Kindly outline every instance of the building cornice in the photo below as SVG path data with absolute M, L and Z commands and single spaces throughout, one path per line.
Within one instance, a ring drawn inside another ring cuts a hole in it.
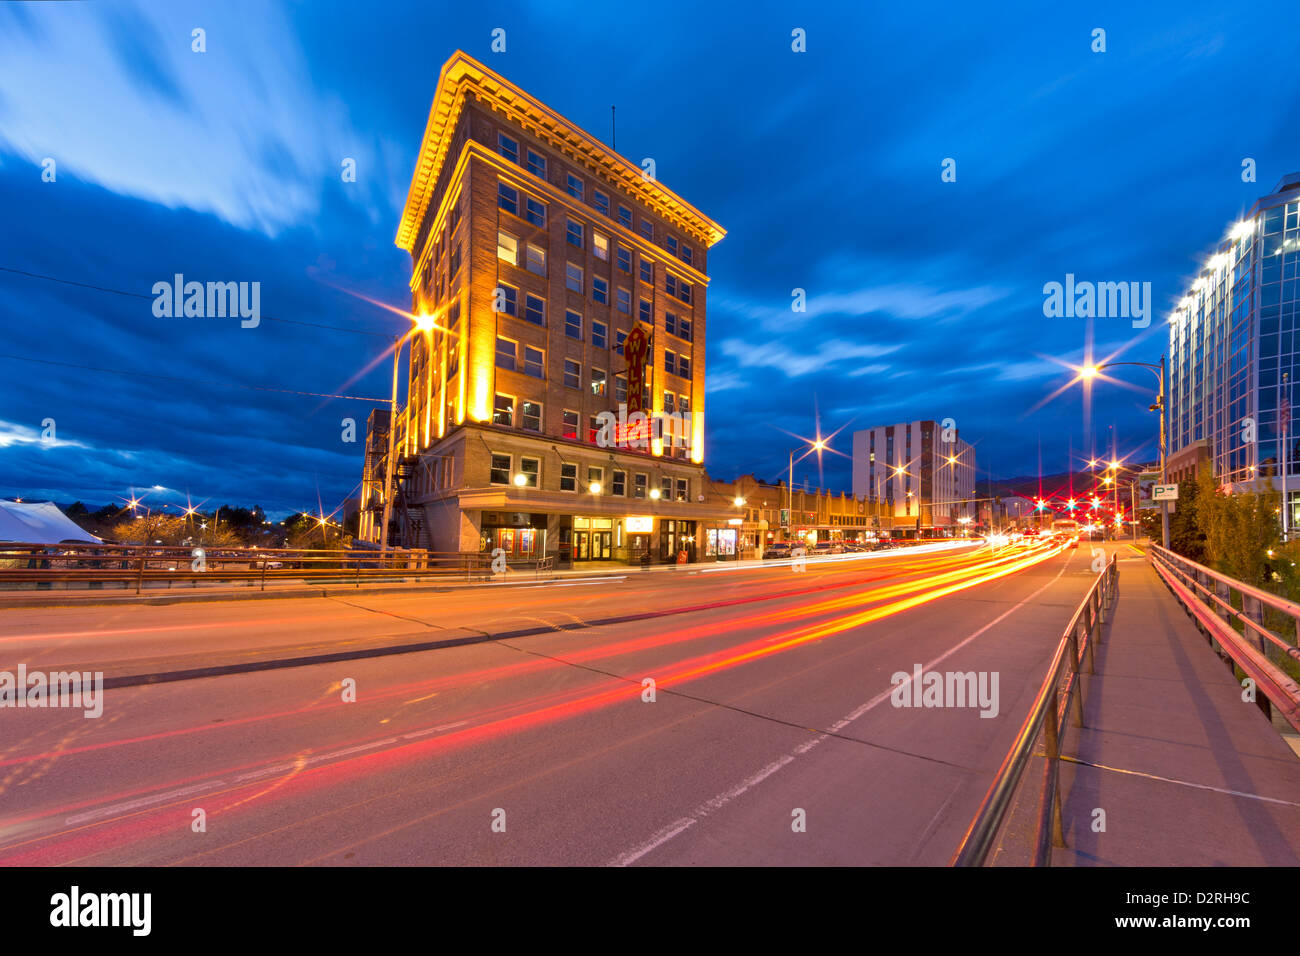
M 411 253 L 441 172 L 467 97 L 473 96 L 489 108 L 500 111 L 562 155 L 617 184 L 660 217 L 710 247 L 725 236 L 725 230 L 686 201 L 654 179 L 644 177 L 641 168 L 604 146 L 595 138 L 462 51 L 456 51 L 442 68 L 395 242 L 401 248 Z

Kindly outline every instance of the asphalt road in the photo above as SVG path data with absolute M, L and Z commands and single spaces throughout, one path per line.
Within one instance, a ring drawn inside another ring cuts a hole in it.
M 72 710 L 0 709 L 0 864 L 179 865 L 320 864 L 944 864 L 951 855 L 1029 706 L 1064 625 L 1094 577 L 1088 550 L 962 548 L 923 554 L 903 552 L 756 569 L 712 569 L 520 588 L 164 606 L 0 610 L 0 669 L 100 667 L 108 678 L 143 680 L 190 666 L 225 666 L 230 674 L 109 689 L 98 720 Z M 891 699 L 892 674 L 935 670 L 997 674 L 996 717 L 975 706 L 897 707 Z M 432 641 L 452 646 L 391 653 Z M 248 670 L 270 659 L 295 665 Z

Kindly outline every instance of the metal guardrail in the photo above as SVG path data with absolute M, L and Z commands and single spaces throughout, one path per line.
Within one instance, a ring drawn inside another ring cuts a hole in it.
M 1058 786 L 1059 759 L 1063 724 L 1073 702 L 1073 726 L 1083 727 L 1081 668 L 1093 674 L 1095 645 L 1100 642 L 1106 612 L 1113 606 L 1118 590 L 1118 566 L 1114 554 L 1074 613 L 1059 642 L 1040 691 L 950 863 L 962 867 L 984 865 L 1009 812 L 1021 780 L 1040 734 L 1044 735 L 1044 767 L 1037 817 L 1033 866 L 1049 866 L 1052 845 L 1065 847 Z
M 3 542 L 0 546 L 0 590 L 19 589 L 49 591 L 56 582 L 66 589 L 100 589 L 108 585 L 137 592 L 177 586 L 195 587 L 220 583 L 240 584 L 265 590 L 267 583 L 352 584 L 359 587 L 363 581 L 408 580 L 453 576 L 469 578 L 489 571 L 491 554 L 390 549 L 387 553 L 367 550 L 335 550 L 124 545 L 57 545 Z
M 1262 694 L 1256 699 L 1269 717 L 1273 707 L 1293 727 L 1300 731 L 1300 686 L 1275 664 L 1270 656 L 1300 661 L 1300 649 L 1267 626 L 1265 619 L 1268 609 L 1280 620 L 1288 622 L 1300 643 L 1300 605 L 1230 577 L 1154 544 L 1148 551 L 1152 566 L 1210 639 L 1214 650 L 1242 671 Z

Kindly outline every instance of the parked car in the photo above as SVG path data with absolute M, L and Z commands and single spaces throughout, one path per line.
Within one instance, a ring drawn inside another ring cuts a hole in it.
M 790 543 L 785 542 L 778 542 L 769 544 L 763 553 L 763 559 L 789 559 L 792 555 Z
M 813 556 L 831 555 L 844 553 L 843 545 L 839 542 L 831 541 L 822 541 L 814 544 L 808 553 Z

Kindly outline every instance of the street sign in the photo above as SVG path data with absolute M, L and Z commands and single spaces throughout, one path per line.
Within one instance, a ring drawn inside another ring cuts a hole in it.
M 790 522 L 790 511 L 787 509 L 780 509 L 780 524 L 783 529 L 788 529 Z
M 1178 485 L 1174 484 L 1172 485 L 1154 485 L 1152 489 L 1153 493 L 1152 497 L 1154 501 L 1176 501 L 1178 498 Z
M 1159 473 L 1151 472 L 1145 472 L 1138 475 L 1137 488 L 1137 508 L 1142 509 L 1155 509 L 1156 505 L 1153 497 L 1153 489 L 1157 486 L 1160 479 Z

